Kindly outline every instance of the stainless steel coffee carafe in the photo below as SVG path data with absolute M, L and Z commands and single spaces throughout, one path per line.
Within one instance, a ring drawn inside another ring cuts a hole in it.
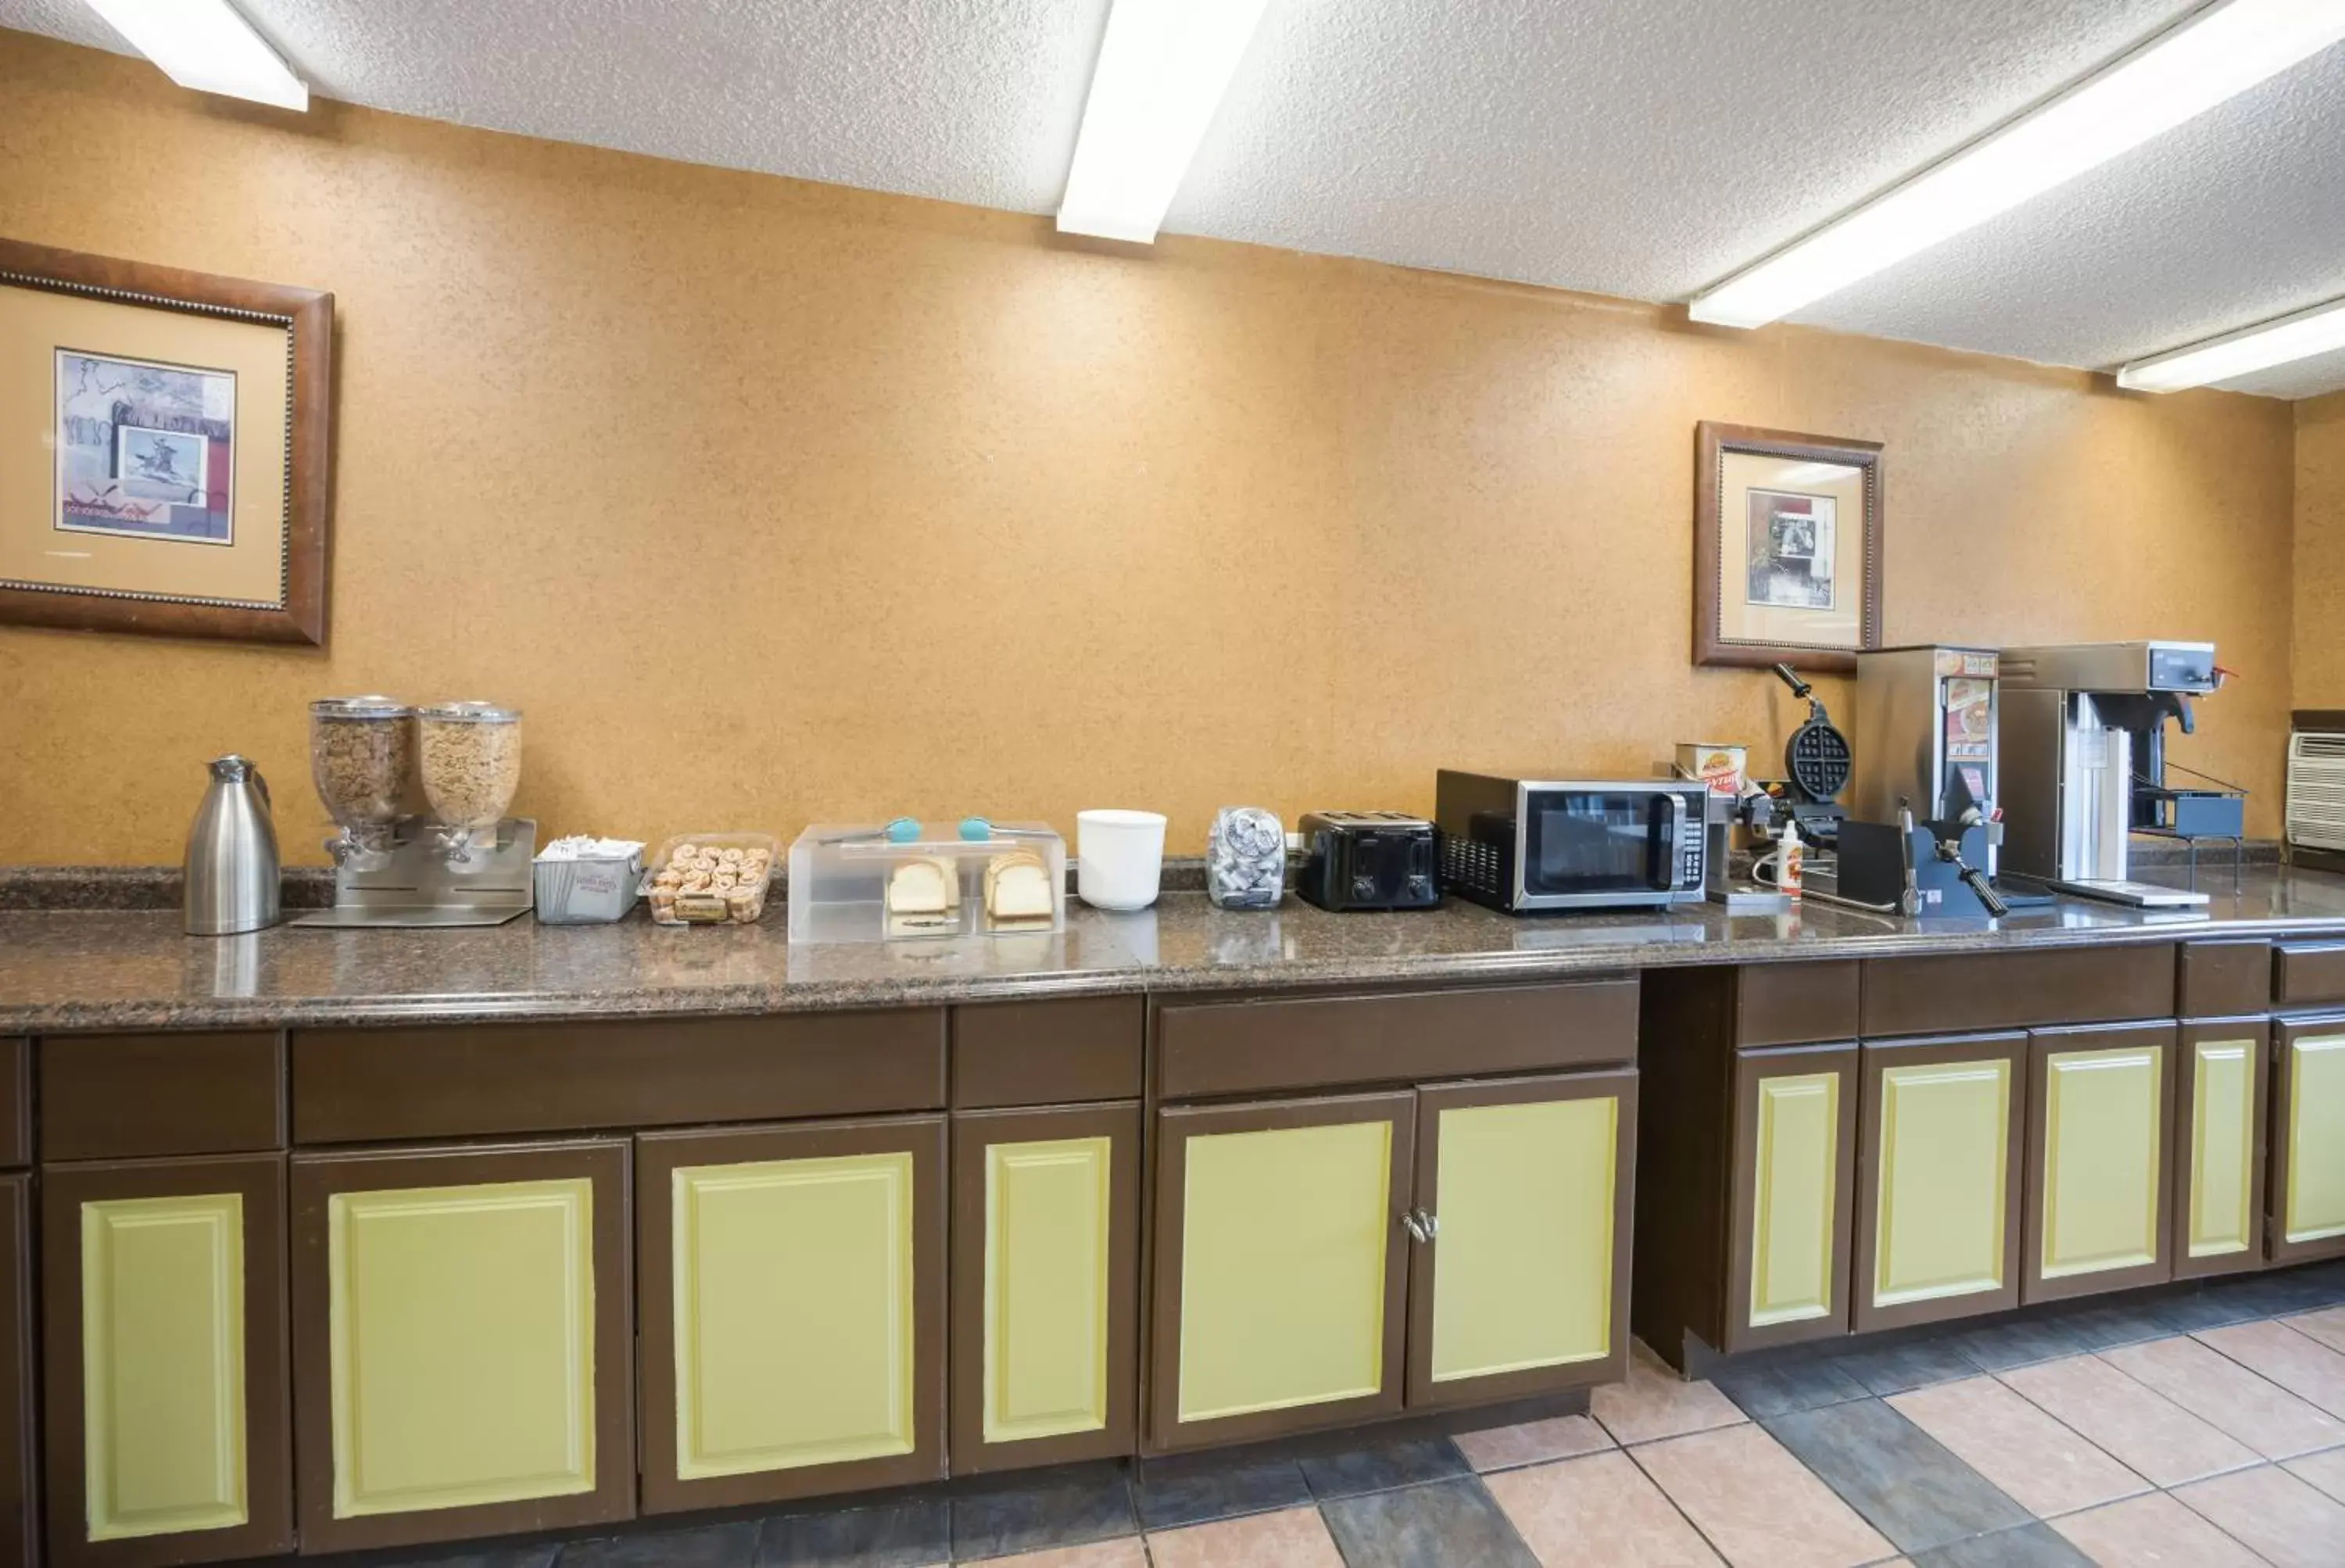
M 220 935 L 254 932 L 275 924 L 281 919 L 279 855 L 268 786 L 256 766 L 241 756 L 230 754 L 209 762 L 210 783 L 190 830 L 185 858 L 184 921 L 188 934 Z

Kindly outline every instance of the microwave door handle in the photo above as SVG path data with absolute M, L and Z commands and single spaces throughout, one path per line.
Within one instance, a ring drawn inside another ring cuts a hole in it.
M 1669 803 L 1669 824 L 1660 851 L 1663 874 L 1652 879 L 1655 889 L 1666 891 L 1679 891 L 1685 886 L 1680 850 L 1685 830 L 1687 811 L 1683 794 L 1670 789 L 1663 797 Z

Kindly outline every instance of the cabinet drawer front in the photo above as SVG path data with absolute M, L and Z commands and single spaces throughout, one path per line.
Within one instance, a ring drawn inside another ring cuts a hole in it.
M 2345 1002 L 2345 943 L 2284 943 L 2276 950 L 2273 971 L 2273 1000 L 2278 1006 L 2287 1008 L 2315 1006 Z
M 1626 979 L 1574 984 L 1378 995 L 1163 1005 L 1157 1013 L 1159 1090 L 1167 1098 L 1506 1073 L 1634 1061 L 1639 984 Z
M 1868 1037 L 1995 1030 L 2172 1015 L 2176 996 L 2176 947 L 2171 942 L 2148 945 L 1989 953 L 1929 955 L 1866 960 L 1863 995 L 1863 1034 Z
M 1097 1135 L 1044 1142 L 990 1144 L 986 1150 L 981 1436 L 986 1443 L 1011 1442 L 1100 1431 L 1109 1419 L 1111 1252 L 1113 1229 L 1113 1138 Z
M 1746 965 L 1738 972 L 1734 1036 L 1738 1047 L 1798 1044 L 1855 1038 L 1860 1031 L 1860 964 L 1854 960 Z
M 86 1540 L 96 1542 L 232 1528 L 247 1523 L 244 1206 L 240 1193 L 230 1192 L 86 1202 L 79 1207 Z
M 2159 1260 L 2167 1048 L 2157 1044 L 2110 1049 L 2050 1052 L 2045 1059 L 2040 1237 L 2037 1268 L 2046 1280 L 2116 1269 L 2152 1267 Z
M 907 1149 L 849 1156 L 679 1168 L 672 1183 L 678 1476 L 691 1480 L 909 1454 L 915 1449 L 915 1155 Z
M 492 1504 L 592 1492 L 599 1462 L 626 1463 L 627 1456 L 596 1454 L 594 1182 L 584 1176 L 331 1194 L 327 1200 L 327 1283 L 330 1358 L 334 1519 Z
M 1613 1344 L 1616 1188 L 1621 1122 L 1621 1097 L 1604 1095 L 1570 1099 L 1450 1107 L 1437 1110 L 1435 1136 L 1439 1230 L 1434 1249 L 1430 1380 L 1433 1384 L 1606 1359 Z
M 1845 1259 L 1835 1256 L 1838 1206 L 1847 1199 L 1837 1188 L 1842 1178 L 1842 1099 L 1848 1088 L 1841 1070 L 1763 1077 L 1755 1082 L 1752 1205 L 1749 1254 L 1750 1288 L 1747 1301 L 1729 1304 L 1745 1309 L 1749 1326 L 1761 1328 L 1834 1317 L 1839 1308 L 1839 1268 Z
M 1142 1092 L 1143 998 L 1131 996 L 958 1006 L 952 1013 L 952 1104 L 958 1108 L 1007 1107 L 1137 1099 Z
M 1875 1308 L 2002 1289 L 2007 1285 L 2005 1274 L 2013 1064 L 2005 1058 L 1891 1065 L 1882 1072 L 1878 1117 L 1879 1190 L 1871 1298 Z
M 226 1032 L 181 1034 L 120 1034 L 48 1037 L 41 1042 L 40 1144 L 44 1162 L 273 1150 L 285 1145 L 283 1036 L 274 1032 Z
M 2195 1039 L 2183 1063 L 2188 1075 L 2191 1113 L 2187 1158 L 2189 1172 L 2182 1252 L 2191 1259 L 2249 1254 L 2257 1246 L 2259 1215 L 2254 1186 L 2262 1149 L 2258 1125 L 2259 1082 L 2262 1074 L 2265 1043 L 2259 1029 L 2253 1036 Z
M 297 1143 L 312 1144 L 694 1125 L 939 1108 L 945 1098 L 945 1013 L 940 1008 L 746 1018 L 557 1024 L 482 1024 L 406 1029 L 297 1031 L 291 1035 L 293 1131 Z
M 2288 1040 L 2282 1064 L 2287 1120 L 2277 1135 L 2285 1140 L 2286 1188 L 2279 1202 L 2282 1240 L 2296 1247 L 2345 1238 L 2345 1021 L 2292 1036 Z
M 1178 1420 L 1190 1423 L 1364 1398 L 1385 1391 L 1386 1268 L 1396 1221 L 1392 1204 L 1395 1152 L 1392 1123 L 1377 1119 L 1270 1130 L 1201 1135 L 1187 1140 L 1179 1283 Z
M 2259 941 L 2212 941 L 2184 943 L 2180 949 L 2178 984 L 2178 1015 L 2186 1018 L 2211 1018 L 2264 1012 L 2271 1005 L 2273 966 L 2271 943 Z

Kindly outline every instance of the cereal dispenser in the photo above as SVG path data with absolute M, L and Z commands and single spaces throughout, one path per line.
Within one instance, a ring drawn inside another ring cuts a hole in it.
M 289 922 L 306 926 L 456 926 L 502 923 L 532 908 L 535 823 L 507 816 L 519 782 L 522 716 L 518 709 L 472 700 L 413 707 L 386 696 L 325 698 L 311 704 L 311 777 L 338 832 L 325 843 L 336 865 L 334 905 Z

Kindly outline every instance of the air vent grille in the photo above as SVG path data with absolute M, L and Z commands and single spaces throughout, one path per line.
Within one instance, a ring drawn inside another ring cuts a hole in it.
M 2290 844 L 2308 848 L 2345 850 L 2345 735 L 2324 733 L 2299 733 L 2291 738 L 2287 791 L 2287 838 Z

